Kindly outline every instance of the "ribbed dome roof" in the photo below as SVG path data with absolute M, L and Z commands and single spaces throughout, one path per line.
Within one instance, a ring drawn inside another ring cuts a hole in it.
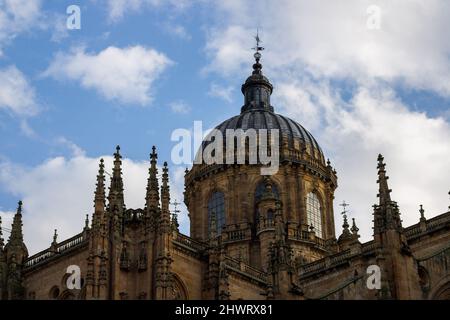
M 225 142 L 227 129 L 241 129 L 245 130 L 250 129 L 268 129 L 266 130 L 278 129 L 280 133 L 280 140 L 284 137 L 287 138 L 288 146 L 294 148 L 294 140 L 298 140 L 302 146 L 306 147 L 311 155 L 318 155 L 317 160 L 324 162 L 324 155 L 319 145 L 311 133 L 297 122 L 285 116 L 263 109 L 251 109 L 229 119 L 224 121 L 215 128 L 221 131 Z

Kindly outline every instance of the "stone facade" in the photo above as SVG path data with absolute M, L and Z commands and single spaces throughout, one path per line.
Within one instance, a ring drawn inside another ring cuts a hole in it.
M 273 88 L 261 71 L 260 56 L 255 56 L 257 60 L 252 74 L 242 86 L 245 101 L 240 115 L 226 121 L 217 127 L 225 135 L 225 129 L 280 129 L 279 169 L 275 175 L 261 176 L 261 164 L 246 163 L 236 164 L 195 164 L 185 175 L 185 201 L 191 222 L 190 237 L 179 233 L 176 213 L 169 212 L 170 196 L 167 162 L 162 167 L 162 179 L 159 187 L 156 148 L 151 153 L 145 207 L 141 209 L 127 208 L 124 199 L 120 147 L 114 153 L 114 165 L 108 195 L 106 189 L 103 159 L 99 165 L 91 223 L 87 220 L 82 233 L 58 243 L 56 232 L 51 247 L 30 257 L 23 240 L 21 201 L 14 219 L 9 240 L 5 245 L 0 228 L 0 299 L 296 299 L 450 299 L 450 211 L 428 220 L 420 208 L 420 222 L 409 227 L 402 227 L 399 205 L 391 199 L 383 156 L 378 157 L 379 203 L 374 206 L 374 236 L 372 241 L 361 244 L 355 220 L 350 227 L 346 216 L 342 233 L 336 238 L 333 206 L 334 192 L 337 187 L 337 175 L 311 134 L 294 121 L 275 113 L 269 101 Z M 81 273 L 80 288 L 69 288 L 67 268 L 72 265 L 79 266 Z M 367 272 L 375 266 L 380 273 Z

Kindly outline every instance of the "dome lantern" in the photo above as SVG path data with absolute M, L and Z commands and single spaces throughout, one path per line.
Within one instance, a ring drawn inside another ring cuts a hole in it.
M 265 110 L 273 112 L 274 110 L 270 103 L 270 96 L 273 90 L 273 87 L 269 80 L 262 73 L 262 64 L 260 63 L 261 55 L 260 51 L 264 50 L 264 47 L 260 46 L 261 41 L 258 34 L 255 36 L 256 42 L 256 47 L 252 49 L 256 51 L 254 55 L 255 61 L 253 65 L 253 70 L 252 75 L 250 75 L 242 86 L 241 90 L 244 95 L 244 105 L 241 109 L 241 113 L 251 110 Z

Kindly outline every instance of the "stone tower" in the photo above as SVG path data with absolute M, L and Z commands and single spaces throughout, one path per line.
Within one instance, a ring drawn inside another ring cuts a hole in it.
M 209 239 L 211 222 L 214 217 L 220 242 L 227 255 L 263 270 L 282 268 L 289 273 L 291 269 L 280 265 L 270 264 L 276 255 L 282 255 L 286 261 L 286 265 L 294 265 L 293 256 L 301 256 L 304 262 L 318 259 L 337 250 L 333 213 L 334 190 L 337 186 L 336 172 L 325 159 L 322 150 L 312 135 L 298 123 L 286 117 L 276 113 L 270 99 L 274 87 L 262 72 L 261 54 L 257 51 L 252 73 L 242 86 L 244 101 L 240 114 L 229 119 L 218 125 L 210 136 L 205 139 L 197 155 L 197 160 L 206 160 L 201 163 L 197 163 L 185 174 L 185 203 L 190 213 L 191 229 L 191 236 L 201 242 Z M 261 168 L 267 167 L 260 159 L 260 146 L 256 147 L 254 143 L 248 135 L 251 130 L 259 134 L 258 139 L 262 139 L 260 134 L 267 134 L 267 141 L 275 141 L 268 152 L 279 155 L 279 169 L 272 175 L 261 175 Z M 223 140 L 223 150 L 212 148 L 213 141 Z M 205 161 L 215 157 L 217 161 L 213 163 Z M 278 146 L 275 151 L 273 145 Z M 251 159 L 258 159 L 256 163 Z

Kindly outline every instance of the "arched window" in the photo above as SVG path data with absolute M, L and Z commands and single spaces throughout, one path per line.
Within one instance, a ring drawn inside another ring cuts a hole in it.
M 318 197 L 315 193 L 311 192 L 307 194 L 307 201 L 306 205 L 307 209 L 307 224 L 314 227 L 314 230 L 317 237 L 323 238 L 322 225 L 321 211 L 320 202 Z
M 224 194 L 221 192 L 214 192 L 211 196 L 208 202 L 208 227 L 209 225 L 211 220 L 211 216 L 214 211 L 216 217 L 217 233 L 220 234 L 224 225 L 225 225 L 225 203 Z

